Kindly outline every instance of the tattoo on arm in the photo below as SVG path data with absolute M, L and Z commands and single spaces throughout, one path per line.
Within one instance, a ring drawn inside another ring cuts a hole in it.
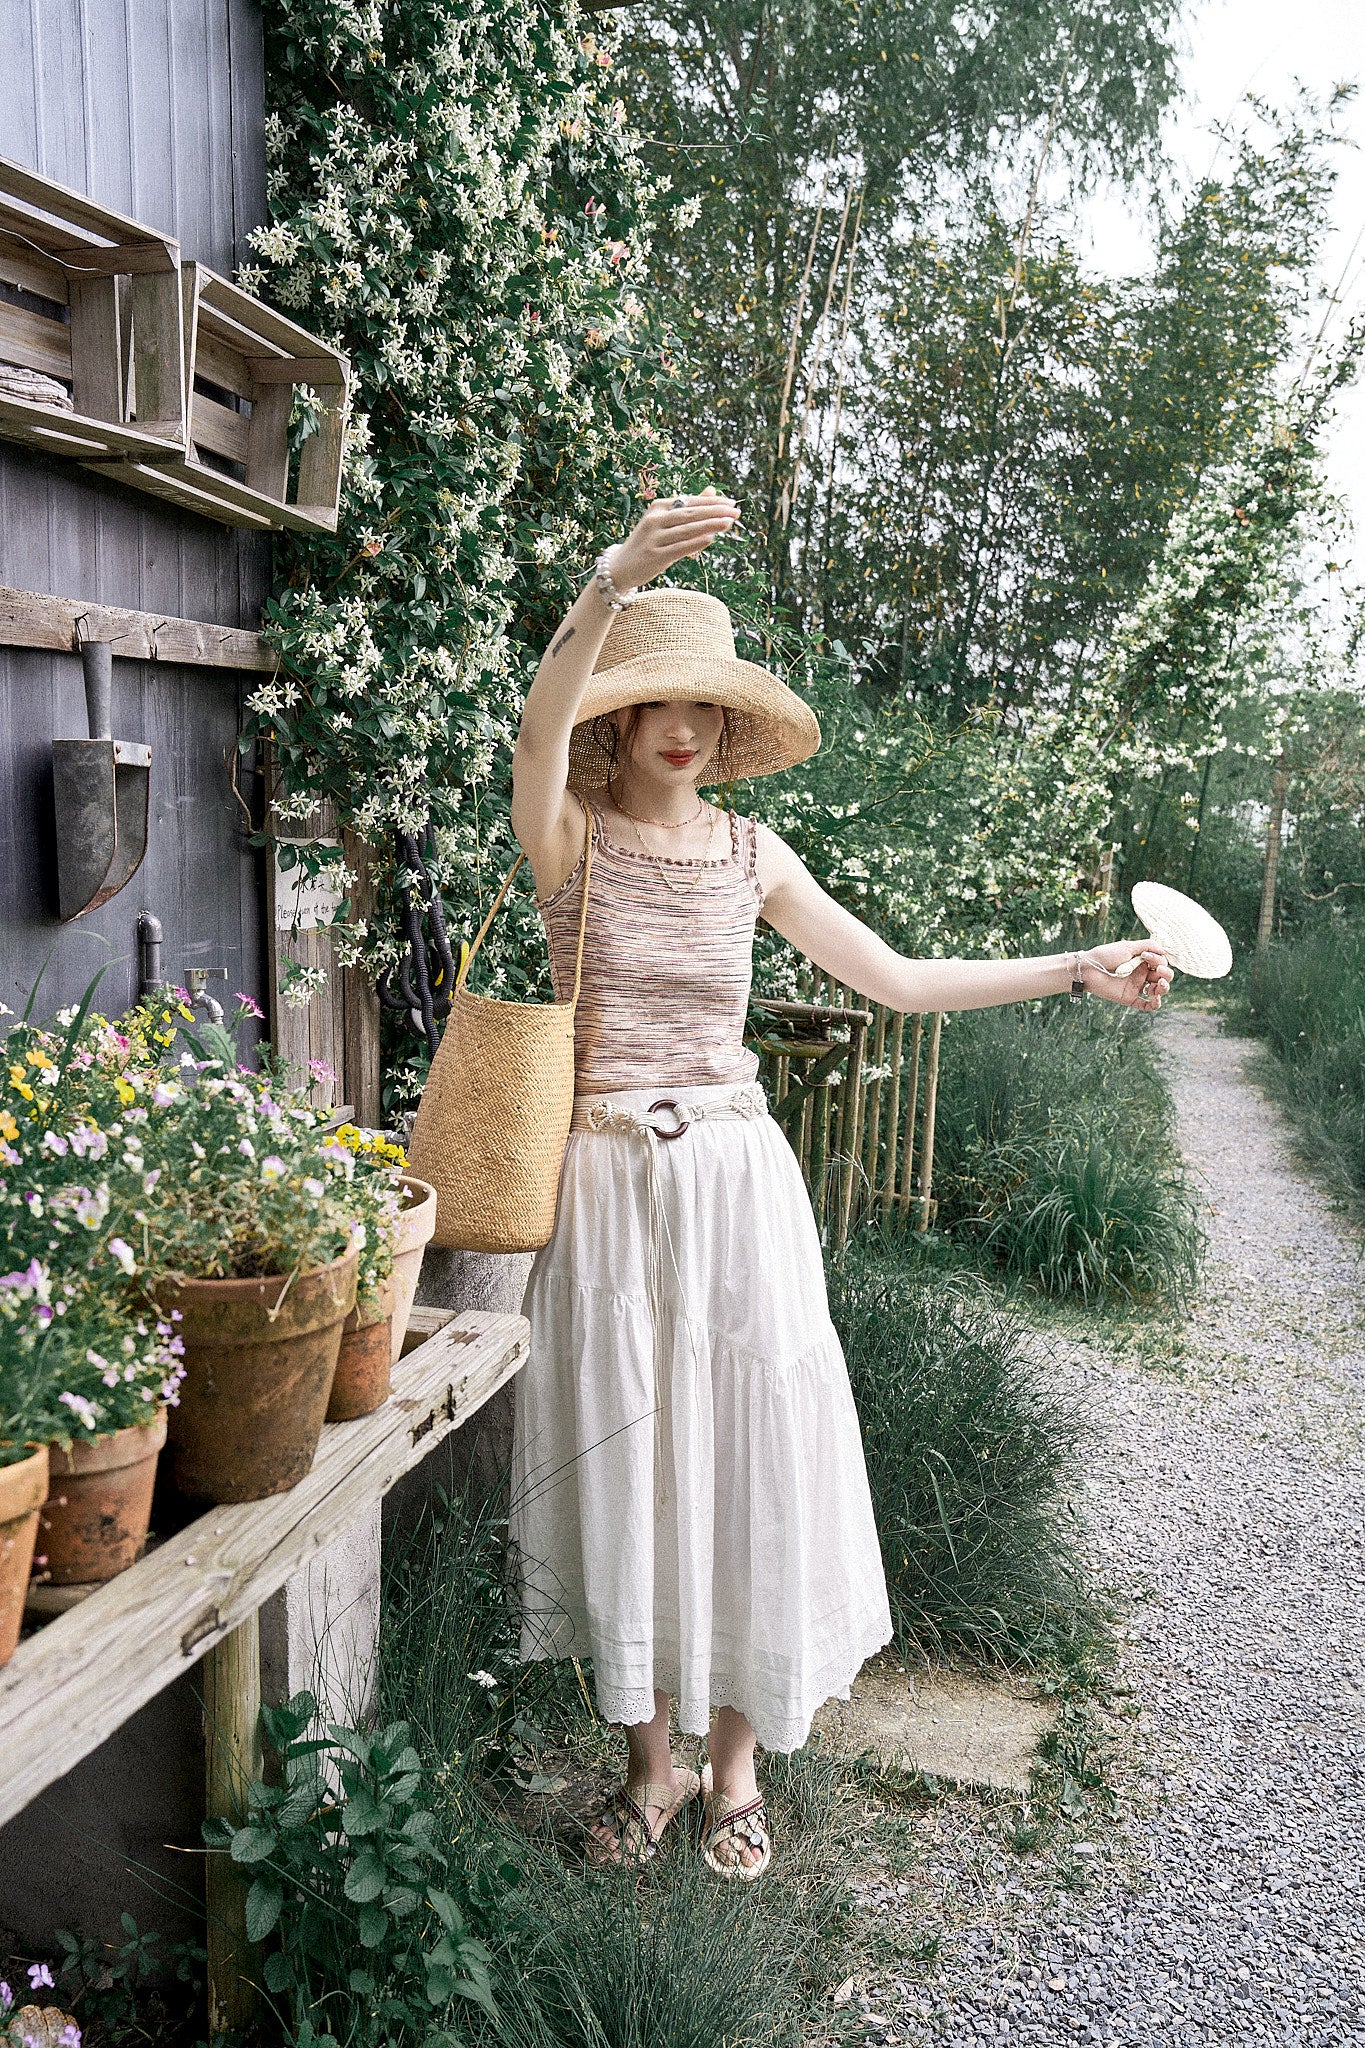
M 555 658 L 575 635 L 576 628 L 569 626 L 552 646 L 551 651 L 551 658 Z

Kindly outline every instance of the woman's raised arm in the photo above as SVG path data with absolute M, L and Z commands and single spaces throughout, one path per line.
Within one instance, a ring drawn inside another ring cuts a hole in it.
M 567 796 L 570 735 L 614 614 L 594 578 L 580 595 L 551 638 L 526 699 L 513 758 L 512 827 L 531 862 L 540 895 L 552 892 L 577 861 L 583 831 L 581 807 Z M 653 504 L 624 541 L 608 551 L 607 560 L 613 582 L 622 595 L 663 574 L 681 558 L 698 555 L 739 521 L 736 502 L 709 489 L 697 496 L 672 498 Z
M 901 1012 L 974 1009 L 1068 992 L 1077 973 L 1089 992 L 1132 1007 L 1154 1011 L 1171 985 L 1172 972 L 1162 949 L 1149 941 L 1124 941 L 1085 950 L 1021 959 L 911 959 L 898 953 L 823 890 L 793 850 L 780 837 L 760 825 L 758 835 L 758 878 L 765 892 L 764 919 L 789 942 L 828 973 L 866 997 Z M 1142 963 L 1125 977 L 1114 971 L 1133 957 Z

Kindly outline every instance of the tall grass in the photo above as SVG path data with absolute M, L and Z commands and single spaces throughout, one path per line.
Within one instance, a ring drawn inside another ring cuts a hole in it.
M 841 1268 L 831 1275 L 831 1308 L 845 1351 L 864 1436 L 870 1480 L 897 1630 L 923 1652 L 951 1650 L 1000 1661 L 1071 1660 L 1096 1648 L 1105 1634 L 1102 1614 L 1086 1583 L 1077 1548 L 1077 1527 L 1064 1495 L 1085 1443 L 1085 1428 L 1075 1404 L 1049 1384 L 1024 1349 L 1019 1325 L 980 1282 L 961 1275 L 916 1275 L 866 1235 L 852 1243 Z
M 1319 1164 L 1336 1190 L 1356 1208 L 1365 1207 L 1365 930 L 1332 929 L 1271 950 L 1261 961 L 1243 1021 L 1264 1037 L 1274 1058 L 1266 1063 L 1261 1077 L 1292 1119 L 1305 1152 Z
M 1197 1275 L 1200 1240 L 1196 1214 L 1174 1138 L 1172 1105 L 1152 1044 L 1149 1019 L 1105 1006 L 1052 1005 L 1046 1008 L 1011 1007 L 961 1015 L 945 1035 L 939 1097 L 935 1183 L 941 1227 L 995 1268 L 1027 1281 L 1049 1295 L 1070 1295 L 1085 1302 L 1155 1296 L 1178 1302 L 1190 1292 Z
M 517 1591 L 505 1568 L 501 1515 L 472 1490 L 441 1505 L 387 1561 L 379 1685 L 381 1717 L 404 1718 L 434 1779 L 441 1853 L 495 1959 L 496 2026 L 470 2008 L 468 2037 L 482 2048 L 781 2048 L 797 2041 L 803 1962 L 833 1909 L 828 1885 L 814 1880 L 796 1845 L 788 1844 L 783 1869 L 757 1889 L 717 1883 L 680 1824 L 643 1879 L 636 1870 L 587 1870 L 548 1829 L 521 1830 L 507 1815 L 496 1786 L 534 1786 L 545 1741 L 596 1737 L 572 1663 L 517 1665 Z M 790 1767 L 783 1777 L 789 1808 L 794 1785 L 816 1836 L 820 1789 Z

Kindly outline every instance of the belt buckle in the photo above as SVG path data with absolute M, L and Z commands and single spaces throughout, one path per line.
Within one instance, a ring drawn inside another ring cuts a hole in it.
M 671 1111 L 677 1119 L 676 1129 L 660 1129 L 656 1126 L 651 1126 L 656 1136 L 663 1141 L 671 1141 L 680 1137 L 690 1128 L 689 1118 L 685 1117 L 676 1100 L 669 1098 L 662 1098 L 648 1105 L 647 1114 L 651 1116 L 660 1111 Z

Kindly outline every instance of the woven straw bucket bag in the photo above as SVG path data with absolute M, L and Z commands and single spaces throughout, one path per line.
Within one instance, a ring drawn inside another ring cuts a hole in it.
M 413 1173 L 435 1186 L 438 1216 L 433 1241 L 437 1247 L 487 1252 L 539 1250 L 551 1237 L 574 1100 L 574 1021 L 580 985 L 592 857 L 593 821 L 585 806 L 586 836 L 581 910 L 572 997 L 564 1001 L 531 1004 L 473 994 L 465 984 L 474 959 L 526 855 L 517 858 L 462 963 L 453 994 L 450 1013 L 417 1112 L 408 1153 Z

